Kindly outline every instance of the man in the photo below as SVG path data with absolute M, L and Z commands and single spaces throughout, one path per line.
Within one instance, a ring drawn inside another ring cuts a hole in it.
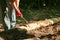
M 5 28 L 4 26 L 5 30 L 8 30 L 16 26 L 16 12 L 18 16 L 23 17 L 23 16 L 20 11 L 19 8 L 19 1 L 21 0 L 6 0 L 7 5 L 4 17 L 2 18 L 4 18 L 3 22 L 4 20 L 4 24 Z

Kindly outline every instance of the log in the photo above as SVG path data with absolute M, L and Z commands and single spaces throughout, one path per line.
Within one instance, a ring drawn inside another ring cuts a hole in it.
M 56 34 L 57 32 L 60 31 L 60 27 L 59 26 L 60 26 L 60 24 L 59 25 L 54 23 L 56 23 L 60 22 L 60 17 L 57 18 L 47 19 L 42 21 L 40 20 L 40 21 L 32 22 L 32 23 L 25 24 L 24 26 L 16 27 L 16 28 L 26 29 L 28 34 L 32 34 L 32 35 L 35 35 L 36 37 L 41 37 L 42 35 L 48 35 L 48 34 L 52 34 L 53 35 L 53 34 Z M 52 24 L 55 24 L 55 25 Z M 56 25 L 56 26 L 55 26 Z
M 60 17 L 56 18 L 49 19 L 37 21 L 31 23 L 25 24 L 21 26 L 20 24 L 19 27 L 16 25 L 16 28 L 22 28 L 27 30 L 31 30 L 36 29 L 42 27 L 44 27 L 55 24 L 56 23 L 60 22 Z

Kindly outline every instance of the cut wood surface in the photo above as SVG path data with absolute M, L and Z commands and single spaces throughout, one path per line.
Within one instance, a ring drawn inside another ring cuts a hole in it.
M 26 24 L 25 24 L 21 26 L 19 24 L 19 27 L 16 25 L 17 28 L 23 28 L 27 30 L 31 30 L 36 29 L 42 27 L 44 27 L 55 24 L 56 23 L 60 22 L 60 17 L 56 18 L 48 19 L 44 20 L 36 21 Z
M 59 30 L 60 32 L 60 24 L 59 24 L 55 26 L 52 25 L 59 22 L 60 22 L 60 17 L 56 18 L 48 19 L 41 21 L 42 20 L 38 21 L 32 22 L 24 25 L 23 27 L 23 25 L 19 27 L 17 25 L 17 28 L 26 29 L 27 31 L 27 33 L 35 35 L 37 37 L 39 37 L 43 35 L 54 34 L 56 34 Z

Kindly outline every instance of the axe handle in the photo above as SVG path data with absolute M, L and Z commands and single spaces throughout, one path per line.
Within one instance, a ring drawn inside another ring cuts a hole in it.
M 29 22 L 23 17 L 22 19 L 27 23 Z
M 28 24 L 28 21 L 23 17 L 22 19 Z M 28 27 L 30 27 L 29 24 Z

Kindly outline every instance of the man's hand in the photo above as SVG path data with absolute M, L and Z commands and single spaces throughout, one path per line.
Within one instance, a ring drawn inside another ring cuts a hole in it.
M 23 14 L 19 11 L 16 11 L 16 16 L 19 17 L 23 18 Z

